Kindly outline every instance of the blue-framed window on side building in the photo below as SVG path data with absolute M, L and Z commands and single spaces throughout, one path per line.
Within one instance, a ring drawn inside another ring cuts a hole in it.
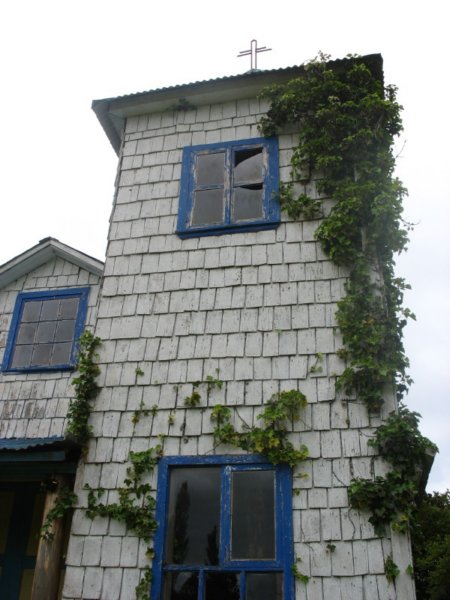
M 19 293 L 16 302 L 13 314 L 3 361 L 2 370 L 7 371 L 36 371 L 69 369 L 74 367 L 76 355 L 76 342 L 81 334 L 84 326 L 86 316 L 89 288 L 74 288 L 57 290 Z
M 280 210 L 277 198 L 279 181 L 278 158 L 278 138 L 257 138 L 244 140 L 189 147 L 184 148 L 183 152 L 180 197 L 177 231 L 180 238 L 276 228 L 280 220 Z
M 286 465 L 273 465 L 258 457 L 250 456 L 209 456 L 205 457 L 163 457 L 158 466 L 157 534 L 155 540 L 154 575 L 152 585 L 152 600 L 292 600 L 294 587 L 292 572 L 293 558 L 292 523 L 292 470 Z

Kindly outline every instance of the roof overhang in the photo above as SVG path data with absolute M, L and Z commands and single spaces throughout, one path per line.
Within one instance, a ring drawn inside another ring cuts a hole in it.
M 28 273 L 56 257 L 59 257 L 83 269 L 100 277 L 103 273 L 104 263 L 90 256 L 60 242 L 54 238 L 49 237 L 42 240 L 36 245 L 26 251 L 0 266 L 0 289 L 6 286 L 20 277 Z
M 75 473 L 80 453 L 80 447 L 69 439 L 54 436 L 47 438 L 16 438 L 0 440 L 0 480 L 9 480 L 36 479 L 60 473 L 70 475 Z
M 119 154 L 125 123 L 128 117 L 164 111 L 186 109 L 203 105 L 248 98 L 254 98 L 268 85 L 283 83 L 295 77 L 301 77 L 305 70 L 305 66 L 296 66 L 287 68 L 267 71 L 254 70 L 244 74 L 164 88 L 117 97 L 94 100 L 91 106 L 98 118 L 115 151 Z M 345 59 L 329 62 L 333 68 L 340 68 L 356 61 L 361 61 L 368 65 L 377 77 L 382 78 L 382 58 L 379 53 L 362 57 Z

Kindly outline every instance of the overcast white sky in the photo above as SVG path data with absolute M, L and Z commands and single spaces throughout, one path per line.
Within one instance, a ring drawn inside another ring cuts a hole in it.
M 90 106 L 91 100 L 244 72 L 249 68 L 248 58 L 236 58 L 239 51 L 248 48 L 252 38 L 274 50 L 259 55 L 259 67 L 267 69 L 297 65 L 314 57 L 320 49 L 338 59 L 349 53 L 383 53 L 386 80 L 399 87 L 399 99 L 404 108 L 404 134 L 399 143 L 398 174 L 410 191 L 405 206 L 405 219 L 419 224 L 411 235 L 410 250 L 398 260 L 398 272 L 414 286 L 406 302 L 419 318 L 407 328 L 406 345 L 415 384 L 409 394 L 408 405 L 423 415 L 422 431 L 440 446 L 427 489 L 442 491 L 450 487 L 450 378 L 449 373 L 450 293 L 449 208 L 450 196 L 448 143 L 450 139 L 448 20 L 444 12 L 445 1 L 433 0 L 421 4 L 403 0 L 323 0 L 314 3 L 295 0 L 230 0 L 226 3 L 200 0 L 160 2 L 146 0 L 2 0 L 0 11 L 1 96 L 2 134 L 0 146 L 1 181 L 0 265 L 49 235 L 103 260 L 117 159 Z

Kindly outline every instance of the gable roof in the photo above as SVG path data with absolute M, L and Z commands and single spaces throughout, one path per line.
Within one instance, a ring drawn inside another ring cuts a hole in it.
M 22 276 L 30 272 L 43 264 L 56 257 L 59 257 L 86 270 L 91 273 L 100 277 L 103 273 L 104 263 L 59 241 L 54 238 L 48 237 L 39 241 L 39 243 L 0 266 L 0 289 Z
M 169 110 L 184 110 L 198 106 L 232 100 L 256 97 L 266 85 L 285 83 L 295 77 L 301 77 L 305 70 L 305 66 L 295 66 L 265 71 L 255 70 L 242 74 L 162 88 L 115 97 L 96 100 L 92 101 L 92 107 L 116 153 L 119 154 L 125 122 L 127 117 Z M 380 54 L 372 54 L 367 56 L 347 58 L 328 62 L 330 66 L 337 69 L 342 68 L 351 63 L 360 61 L 367 65 L 378 78 L 383 79 L 382 68 L 382 58 Z

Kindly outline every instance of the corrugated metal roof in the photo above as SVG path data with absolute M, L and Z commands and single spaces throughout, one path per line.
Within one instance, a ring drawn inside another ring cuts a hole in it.
M 270 70 L 255 70 L 240 74 L 166 87 L 109 98 L 100 99 L 92 101 L 92 107 L 115 151 L 119 154 L 125 120 L 129 117 L 167 110 L 177 110 L 186 101 L 191 105 L 197 106 L 239 99 L 256 97 L 265 86 L 276 83 L 283 83 L 294 77 L 301 76 L 304 71 L 304 66 L 293 66 Z M 377 77 L 382 78 L 382 58 L 380 54 L 367 55 L 369 56 L 342 59 L 331 61 L 327 64 L 337 69 L 351 62 L 361 61 L 368 65 Z
M 185 88 L 189 88 L 195 86 L 200 86 L 206 84 L 229 81 L 231 82 L 249 76 L 262 74 L 263 75 L 288 72 L 294 70 L 304 69 L 302 65 L 292 65 L 292 66 L 275 69 L 267 70 L 254 69 L 243 73 L 219 77 L 203 80 L 197 80 L 192 82 L 157 88 L 121 95 L 113 98 L 109 98 L 109 100 L 118 100 L 138 97 L 145 94 L 160 92 L 181 90 Z M 93 103 L 101 102 L 104 100 L 94 100 Z
M 32 448 L 43 446 L 53 446 L 61 444 L 65 441 L 64 437 L 53 436 L 48 438 L 18 438 L 0 439 L 0 451 L 15 451 L 26 450 Z

